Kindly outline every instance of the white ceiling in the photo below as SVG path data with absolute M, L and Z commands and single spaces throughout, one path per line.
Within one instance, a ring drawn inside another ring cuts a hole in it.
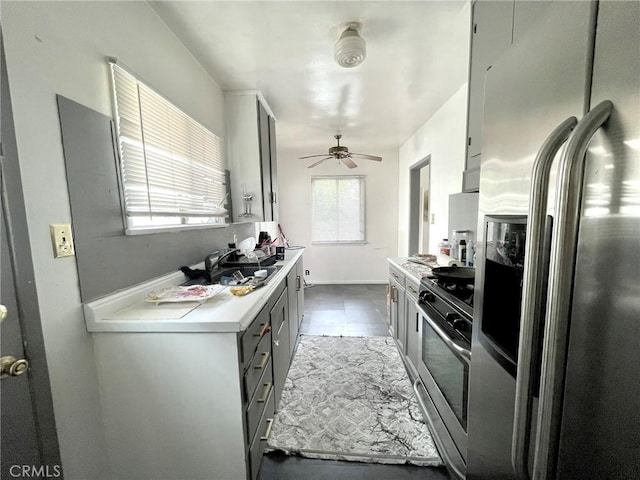
M 150 4 L 224 90 L 257 89 L 264 95 L 277 119 L 278 148 L 305 154 L 323 153 L 336 142 L 332 137 L 338 129 L 343 135 L 342 143 L 355 152 L 375 154 L 380 150 L 395 149 L 411 136 L 468 78 L 469 8 L 466 0 L 430 1 L 320 1 L 250 1 L 154 1 Z M 361 35 L 367 43 L 367 57 L 362 65 L 351 69 L 340 68 L 333 60 L 333 46 L 341 31 L 340 26 L 349 21 L 362 22 Z

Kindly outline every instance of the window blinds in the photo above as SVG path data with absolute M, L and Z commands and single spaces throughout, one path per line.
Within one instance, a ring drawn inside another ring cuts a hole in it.
M 111 68 L 114 93 L 122 181 L 126 215 L 130 217 L 225 217 L 228 213 L 224 207 L 226 196 L 225 174 L 222 153 L 222 140 L 123 69 L 112 63 Z
M 335 177 L 311 177 L 312 191 L 312 241 L 317 242 L 348 243 L 360 243 L 365 241 L 364 176 L 337 176 Z

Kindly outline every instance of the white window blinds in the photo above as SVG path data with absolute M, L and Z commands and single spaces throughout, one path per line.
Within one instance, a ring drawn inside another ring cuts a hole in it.
M 116 64 L 111 64 L 115 109 L 120 155 L 120 165 L 126 214 L 129 227 L 171 225 L 189 223 L 223 223 L 228 211 L 223 207 L 227 196 L 222 148 L 222 140 Z M 148 221 L 140 220 L 144 216 Z
M 334 177 L 312 177 L 311 181 L 312 191 L 312 241 L 316 242 L 339 243 L 363 243 L 365 239 L 365 215 L 364 176 L 336 176 Z

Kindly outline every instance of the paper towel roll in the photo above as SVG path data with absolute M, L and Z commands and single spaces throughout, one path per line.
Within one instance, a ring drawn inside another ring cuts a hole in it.
M 437 257 L 437 262 L 439 266 L 454 266 L 452 265 L 460 266 L 464 266 L 464 265 L 461 261 L 457 260 L 452 257 L 448 256 L 449 255 L 438 254 Z

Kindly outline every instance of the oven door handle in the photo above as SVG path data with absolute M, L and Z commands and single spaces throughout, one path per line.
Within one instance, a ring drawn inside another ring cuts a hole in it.
M 421 304 L 416 302 L 416 307 L 422 314 L 432 328 L 437 334 L 440 338 L 453 352 L 458 354 L 467 364 L 470 364 L 471 358 L 471 351 L 460 346 L 456 344 L 438 324 L 433 320 L 431 318 L 428 313 Z

